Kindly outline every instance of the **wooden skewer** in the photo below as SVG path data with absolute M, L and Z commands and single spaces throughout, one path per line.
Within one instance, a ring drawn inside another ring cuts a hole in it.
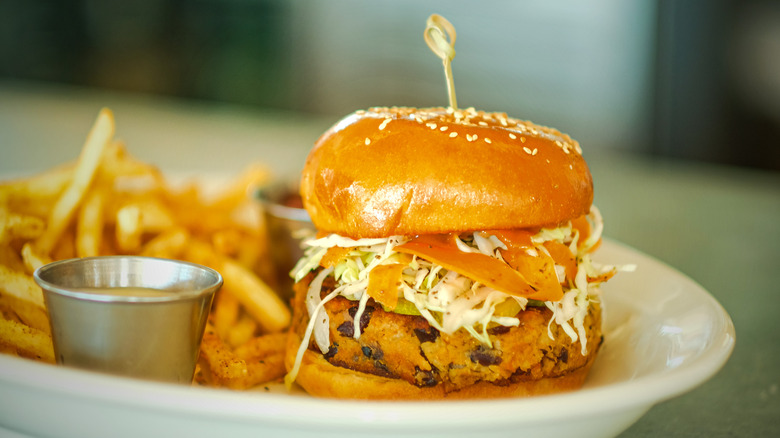
M 456 36 L 456 32 L 453 25 L 443 17 L 437 14 L 432 14 L 427 21 L 424 36 L 425 41 L 429 47 L 436 55 L 442 59 L 444 68 L 450 105 L 451 109 L 457 109 L 457 103 L 451 66 L 452 60 L 456 54 L 454 47 Z

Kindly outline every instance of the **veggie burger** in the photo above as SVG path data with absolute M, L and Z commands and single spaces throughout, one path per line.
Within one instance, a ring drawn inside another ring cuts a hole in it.
M 590 257 L 601 241 L 602 219 L 594 206 L 592 178 L 577 141 L 553 129 L 511 118 L 505 114 L 453 108 L 375 108 L 351 114 L 334 125 L 316 143 L 305 162 L 300 187 L 303 203 L 318 231 L 303 242 L 305 252 L 291 273 L 295 279 L 294 314 L 287 349 L 287 383 L 296 382 L 312 395 L 337 398 L 422 399 L 528 396 L 572 390 L 581 387 L 602 343 L 600 285 L 614 275 L 619 267 L 596 264 Z

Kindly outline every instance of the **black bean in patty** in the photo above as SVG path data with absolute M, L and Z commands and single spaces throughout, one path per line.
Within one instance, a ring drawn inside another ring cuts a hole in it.
M 564 363 L 568 363 L 569 354 L 567 349 L 566 348 L 562 348 L 560 352 L 558 357 L 560 361 Z
M 421 370 L 419 367 L 415 366 L 415 373 L 414 377 L 415 381 L 415 385 L 419 387 L 432 387 L 438 385 L 437 373 L 433 370 Z
M 427 329 L 413 329 L 416 336 L 421 343 L 426 342 L 435 342 L 439 336 L 439 332 L 436 328 L 432 327 L 428 327 Z
M 329 346 L 329 350 L 322 356 L 326 359 L 328 359 L 334 356 L 338 353 L 338 345 L 339 344 L 335 343 Z
M 355 337 L 354 336 L 354 323 L 351 321 L 345 321 L 337 327 L 337 331 L 343 336 L 349 338 Z
M 499 325 L 492 327 L 487 330 L 488 334 L 492 335 L 496 335 L 508 333 L 510 329 L 510 327 L 506 326 Z
M 470 358 L 472 362 L 477 363 L 483 366 L 496 365 L 500 364 L 502 361 L 499 350 L 490 349 L 484 346 L 480 345 L 477 349 L 473 350 L 470 354 Z
M 365 330 L 369 324 L 372 314 L 374 310 L 374 307 L 367 305 L 365 308 L 360 320 L 360 328 L 361 332 Z M 348 309 L 348 313 L 353 319 L 356 315 L 358 310 L 358 306 L 353 306 Z M 352 335 L 349 336 L 354 336 L 354 331 Z

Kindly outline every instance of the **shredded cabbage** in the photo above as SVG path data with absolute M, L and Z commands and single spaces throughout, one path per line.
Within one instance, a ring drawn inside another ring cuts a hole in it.
M 320 294 L 323 281 L 333 270 L 332 267 L 319 272 L 312 281 L 308 289 L 305 302 L 307 310 L 314 325 L 313 330 L 314 332 L 315 342 L 320 350 L 325 354 L 329 349 L 329 318 L 326 312 L 319 306 L 322 301 Z
M 399 298 L 406 301 L 437 330 L 450 334 L 462 328 L 485 345 L 492 344 L 487 332 L 488 325 L 519 326 L 519 319 L 512 317 L 495 315 L 496 306 L 509 299 L 516 300 L 523 310 L 528 304 L 528 300 L 510 295 L 483 285 L 455 272 L 416 256 L 404 259 L 393 249 L 408 240 L 405 236 L 371 239 L 352 239 L 336 235 L 304 240 L 304 255 L 291 272 L 296 282 L 317 269 L 322 258 L 329 248 L 336 246 L 352 249 L 332 268 L 320 270 L 310 285 L 306 301 L 310 319 L 304 339 L 300 347 L 292 374 L 296 373 L 300 360 L 313 332 L 316 344 L 323 353 L 327 352 L 330 344 L 327 319 L 322 307 L 327 300 L 339 295 L 360 303 L 354 319 L 354 337 L 359 338 L 361 334 L 359 322 L 368 302 L 367 286 L 371 270 L 384 263 L 404 261 L 407 265 L 403 270 Z M 591 226 L 591 233 L 583 243 L 579 245 L 580 233 L 567 223 L 555 228 L 542 228 L 531 240 L 535 247 L 527 250 L 530 255 L 536 255 L 540 251 L 547 252 L 543 242 L 556 241 L 568 246 L 577 261 L 576 277 L 567 279 L 564 266 L 555 265 L 555 271 L 559 280 L 564 286 L 564 296 L 560 301 L 543 303 L 553 314 L 548 324 L 548 335 L 552 338 L 552 324 L 557 324 L 573 342 L 580 340 L 583 355 L 587 354 L 588 348 L 584 322 L 590 303 L 599 300 L 599 282 L 592 279 L 617 270 L 632 271 L 632 266 L 599 265 L 591 261 L 589 253 L 602 237 L 603 221 L 597 208 L 593 206 L 587 218 Z M 498 237 L 479 231 L 460 235 L 455 241 L 460 251 L 479 253 L 502 260 L 500 250 L 507 247 Z M 320 299 L 321 282 L 330 274 L 336 281 L 336 289 L 325 298 Z

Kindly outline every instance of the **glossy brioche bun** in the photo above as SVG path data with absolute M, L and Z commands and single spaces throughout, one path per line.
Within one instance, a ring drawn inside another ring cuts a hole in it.
M 326 132 L 316 143 L 306 160 L 301 179 L 301 194 L 304 205 L 318 230 L 356 238 L 534 227 L 561 223 L 588 213 L 593 199 L 592 179 L 577 142 L 553 129 L 510 118 L 504 114 L 439 108 L 374 108 L 347 116 Z

